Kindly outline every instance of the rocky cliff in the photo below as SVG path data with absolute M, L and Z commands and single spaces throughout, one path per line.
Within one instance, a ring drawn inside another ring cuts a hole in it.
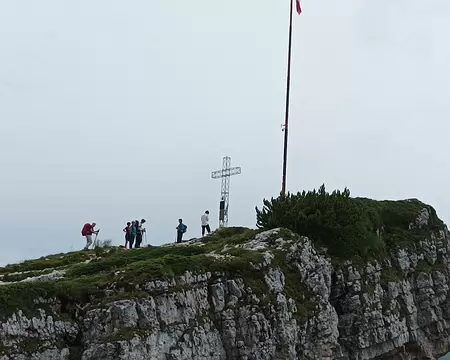
M 450 236 L 446 227 L 428 228 L 430 208 L 424 207 L 401 234 L 413 237 L 414 241 L 401 242 L 393 251 L 377 258 L 336 259 L 328 256 L 326 249 L 316 247 L 311 240 L 284 229 L 259 231 L 237 228 L 224 229 L 203 240 L 165 247 L 128 250 L 113 248 L 57 255 L 0 268 L 0 359 L 94 360 L 131 359 L 179 360 L 348 359 L 436 359 L 450 350 L 449 321 L 450 316 L 449 269 Z M 420 238 L 413 230 L 422 229 Z

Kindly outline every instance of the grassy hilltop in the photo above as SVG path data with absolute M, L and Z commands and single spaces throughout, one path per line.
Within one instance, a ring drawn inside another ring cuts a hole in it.
M 256 209 L 258 230 L 239 228 L 222 229 L 208 237 L 204 241 L 188 244 L 130 250 L 115 248 L 100 248 L 96 250 L 53 255 L 0 268 L 0 313 L 3 318 L 20 309 L 25 312 L 34 310 L 36 299 L 58 299 L 62 307 L 60 313 L 71 314 L 78 304 L 99 304 L 119 298 L 149 296 L 143 289 L 144 284 L 154 280 L 170 279 L 182 275 L 187 271 L 195 273 L 219 273 L 242 277 L 251 288 L 264 291 L 264 274 L 251 265 L 263 262 L 264 255 L 262 250 L 244 248 L 240 246 L 263 230 L 278 228 L 291 229 L 294 233 L 310 237 L 317 248 L 324 247 L 337 265 L 348 259 L 354 261 L 385 258 L 396 247 L 414 247 L 417 243 L 431 236 L 434 232 L 444 229 L 444 225 L 433 208 L 415 199 L 400 201 L 378 201 L 360 198 L 351 198 L 348 190 L 327 193 L 323 185 L 318 191 L 289 194 L 285 202 L 278 199 L 265 200 L 263 209 Z M 293 293 L 306 290 L 297 288 L 296 272 L 285 264 L 281 249 L 275 260 L 286 276 L 287 288 Z M 282 230 L 277 236 L 288 237 L 297 236 L 286 230 Z M 31 277 L 39 277 L 36 281 L 26 281 Z
M 130 250 L 114 247 L 53 255 L 34 260 L 30 260 L 0 268 L 0 281 L 8 283 L 0 286 L 0 314 L 5 315 L 10 314 L 18 309 L 30 309 L 34 307 L 34 299 L 55 297 L 68 304 L 89 302 L 93 298 L 102 298 L 106 290 L 119 288 L 138 296 L 136 285 L 156 279 L 168 279 L 182 275 L 187 271 L 202 273 L 218 271 L 228 271 L 238 273 L 245 272 L 250 262 L 258 263 L 262 260 L 262 254 L 254 251 L 232 248 L 223 252 L 218 256 L 211 255 L 217 250 L 223 250 L 226 244 L 230 245 L 242 243 L 254 235 L 258 231 L 241 228 L 229 228 L 220 231 L 209 238 L 207 244 L 155 247 Z M 28 278 L 52 274 L 59 271 L 63 275 L 50 281 L 23 282 Z

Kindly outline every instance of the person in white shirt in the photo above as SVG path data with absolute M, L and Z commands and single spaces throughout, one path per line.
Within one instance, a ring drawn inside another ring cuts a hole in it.
M 140 248 L 141 242 L 142 244 L 143 234 L 147 231 L 145 230 L 147 229 L 143 228 L 143 224 L 146 223 L 146 220 L 142 218 L 140 224 L 138 220 L 135 221 L 136 225 L 136 239 L 135 248 Z
M 210 231 L 209 220 L 209 212 L 207 209 L 204 214 L 201 217 L 202 234 L 202 238 L 205 234 L 205 229 L 210 235 L 211 229 Z

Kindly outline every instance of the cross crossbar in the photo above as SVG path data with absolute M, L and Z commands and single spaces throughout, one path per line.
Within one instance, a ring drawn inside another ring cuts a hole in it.
M 212 172 L 211 177 L 214 179 L 220 178 L 228 176 L 232 176 L 234 175 L 241 174 L 241 167 L 234 167 L 232 168 L 224 169 Z

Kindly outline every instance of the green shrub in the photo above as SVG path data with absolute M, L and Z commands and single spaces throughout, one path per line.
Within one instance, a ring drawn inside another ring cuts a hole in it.
M 326 247 L 331 255 L 348 259 L 354 256 L 366 257 L 377 257 L 388 249 L 401 245 L 410 245 L 429 236 L 431 231 L 441 229 L 443 225 L 442 221 L 438 219 L 433 208 L 415 199 L 399 201 L 379 201 L 363 198 L 350 198 L 350 192 L 346 187 L 343 192 L 336 190 L 331 193 L 326 192 L 324 184 L 319 189 L 295 194 L 288 194 L 285 199 L 280 198 L 268 200 L 264 199 L 264 205 L 261 210 L 256 207 L 257 223 L 258 228 L 266 230 L 279 227 L 285 227 L 301 235 L 307 236 L 314 240 L 318 245 Z M 409 230 L 409 226 L 417 217 L 423 208 L 427 208 L 431 214 L 429 223 L 426 228 Z

